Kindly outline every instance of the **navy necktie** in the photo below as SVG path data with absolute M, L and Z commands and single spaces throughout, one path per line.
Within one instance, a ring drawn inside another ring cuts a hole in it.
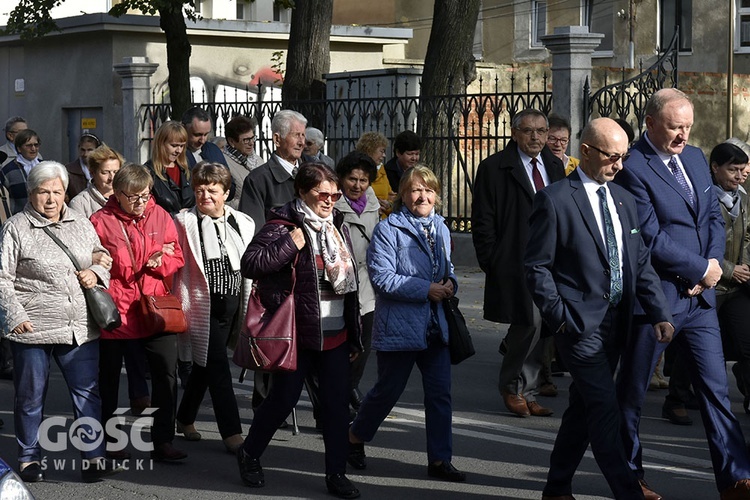
M 607 193 L 605 187 L 601 186 L 597 191 L 600 201 L 600 206 L 604 224 L 606 245 L 608 254 L 608 259 L 610 270 L 610 293 L 609 302 L 613 305 L 617 305 L 622 297 L 622 279 L 620 271 L 620 265 L 618 247 L 612 218 L 607 201 Z
M 692 207 L 695 208 L 695 202 L 693 193 L 682 171 L 677 163 L 675 156 L 672 156 L 668 163 L 669 168 L 678 183 L 682 188 L 685 192 Z

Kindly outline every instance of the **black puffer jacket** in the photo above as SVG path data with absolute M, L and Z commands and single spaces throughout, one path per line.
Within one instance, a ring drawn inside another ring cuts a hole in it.
M 299 251 L 290 235 L 291 226 L 302 227 L 304 216 L 296 211 L 293 200 L 281 207 L 272 209 L 267 218 L 270 222 L 266 223 L 248 246 L 242 258 L 242 275 L 255 281 L 261 301 L 268 312 L 275 311 L 291 290 L 291 268 L 295 258 L 299 252 L 299 258 L 296 268 L 295 305 L 298 347 L 321 352 L 323 344 L 323 335 L 321 326 L 318 278 L 312 247 L 307 231 L 303 231 L 305 235 L 306 245 Z M 352 351 L 362 352 L 360 315 L 357 292 L 350 292 L 344 296 L 344 317 L 348 335 L 348 342 Z M 343 225 L 343 215 L 334 208 L 334 224 L 339 230 L 351 250 L 351 244 L 348 228 Z M 287 221 L 287 224 L 279 224 L 279 220 Z
M 152 194 L 157 204 L 163 208 L 173 216 L 184 208 L 192 208 L 196 203 L 193 187 L 191 183 L 186 177 L 184 172 L 180 167 L 180 175 L 181 187 L 177 186 L 168 175 L 166 179 L 161 179 L 155 172 L 150 159 L 144 164 L 149 170 L 154 181 Z

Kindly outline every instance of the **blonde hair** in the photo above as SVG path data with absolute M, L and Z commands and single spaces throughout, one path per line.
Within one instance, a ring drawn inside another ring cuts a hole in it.
M 103 163 L 110 160 L 115 160 L 119 162 L 119 166 L 122 167 L 124 163 L 124 158 L 120 153 L 109 147 L 106 143 L 103 143 L 95 149 L 88 155 L 87 160 L 88 167 L 92 175 L 93 174 L 97 173 Z
M 176 121 L 167 121 L 158 128 L 155 134 L 152 145 L 151 163 L 155 174 L 161 179 L 166 181 L 167 177 L 165 170 L 170 163 L 167 156 L 165 145 L 172 142 L 186 143 L 188 138 L 187 131 L 181 123 Z M 187 147 L 186 144 L 176 161 L 180 169 L 182 169 L 186 179 L 190 179 L 190 173 L 186 155 Z
M 438 210 L 441 208 L 441 201 L 440 196 L 441 192 L 440 183 L 436 175 L 428 166 L 420 163 L 404 172 L 400 180 L 398 194 L 393 206 L 393 211 L 396 212 L 400 210 L 403 205 L 403 199 L 407 191 L 411 189 L 413 184 L 417 181 L 421 181 L 427 187 L 435 191 L 436 196 L 435 203 L 435 209 Z

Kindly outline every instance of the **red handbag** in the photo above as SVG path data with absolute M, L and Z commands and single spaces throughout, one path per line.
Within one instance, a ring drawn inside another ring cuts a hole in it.
M 253 370 L 272 371 L 295 371 L 297 367 L 297 345 L 294 291 L 296 280 L 296 270 L 297 258 L 292 266 L 292 276 L 291 291 L 272 315 L 268 315 L 257 294 L 256 286 L 254 285 L 248 302 L 248 306 L 244 324 L 233 357 L 233 362 L 240 367 Z

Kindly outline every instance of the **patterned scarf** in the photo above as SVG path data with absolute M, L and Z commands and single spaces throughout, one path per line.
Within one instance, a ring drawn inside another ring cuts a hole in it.
M 225 152 L 235 161 L 246 168 L 250 169 L 250 165 L 248 163 L 248 156 L 245 155 L 238 150 L 227 143 L 225 147 Z
M 241 252 L 244 252 L 244 245 L 241 237 L 233 227 L 228 223 L 227 219 L 233 217 L 232 212 L 230 207 L 225 206 L 225 214 L 221 217 L 215 218 L 202 214 L 198 211 L 198 215 L 204 246 L 206 260 L 223 259 L 225 252 L 229 260 L 231 270 L 236 271 L 240 270 Z M 222 246 L 219 241 L 221 237 Z
M 440 270 L 444 260 L 443 253 L 443 243 L 435 225 L 435 213 L 434 208 L 429 215 L 425 217 L 417 217 L 410 212 L 404 205 L 401 210 L 405 217 L 412 225 L 424 238 L 431 250 L 432 265 L 433 269 L 432 281 L 439 281 L 445 277 L 441 275 Z
M 333 213 L 323 219 L 312 211 L 309 206 L 299 199 L 295 199 L 295 209 L 304 215 L 304 227 L 316 242 L 321 254 L 325 268 L 325 279 L 330 282 L 336 294 L 341 295 L 357 290 L 356 276 L 351 255 L 340 233 L 333 224 Z
M 739 193 L 736 191 L 730 192 L 725 190 L 718 185 L 714 184 L 713 189 L 720 203 L 725 206 L 725 207 L 733 221 L 739 216 L 740 212 Z

